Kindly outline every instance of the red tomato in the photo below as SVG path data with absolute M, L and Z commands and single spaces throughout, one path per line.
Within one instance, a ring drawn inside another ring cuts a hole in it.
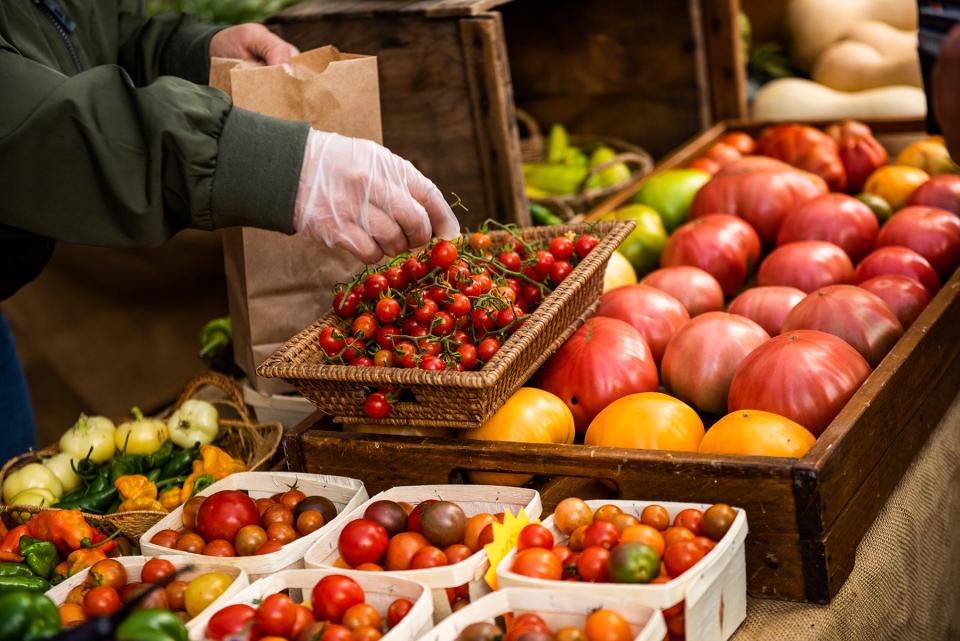
M 572 559 L 574 555 L 573 551 L 567 545 L 554 545 L 552 549 L 553 554 L 558 558 L 563 566 L 566 567 Z
M 297 605 L 296 607 L 293 625 L 291 627 L 288 634 L 288 639 L 296 639 L 303 630 L 309 625 L 315 622 L 315 617 L 310 609 L 302 605 Z
M 408 615 L 413 606 L 413 602 L 405 598 L 398 598 L 391 603 L 387 611 L 387 621 L 390 628 L 394 627 Z
M 345 344 L 343 335 L 338 329 L 328 326 L 323 328 L 318 339 L 321 348 L 328 356 L 334 356 L 342 350 Z
M 682 510 L 676 515 L 673 525 L 686 528 L 693 532 L 695 536 L 700 536 L 702 532 L 703 512 L 697 509 L 690 508 Z
M 795 124 L 784 124 L 767 127 L 756 140 L 758 154 L 781 160 L 798 168 L 819 176 L 826 182 L 831 191 L 844 191 L 847 183 L 846 171 L 840 158 L 838 145 L 835 140 L 822 131 L 811 126 Z
M 735 216 L 724 214 L 711 214 L 691 221 L 677 228 L 668 239 L 660 258 L 661 265 L 665 267 L 685 265 L 700 268 L 714 277 L 720 285 L 725 295 L 732 295 L 740 290 L 760 255 L 760 240 L 753 228 L 742 219 Z
M 445 566 L 449 564 L 446 554 L 438 548 L 433 546 L 427 546 L 418 550 L 413 556 L 410 561 L 409 569 L 413 570 Z
M 321 635 L 318 641 L 355 641 L 351 630 L 344 626 L 337 624 L 329 624 L 323 626 Z
M 791 242 L 778 247 L 763 260 L 757 275 L 757 284 L 761 286 L 777 285 L 794 287 L 808 293 L 829 285 L 848 283 L 853 279 L 853 266 L 851 260 L 841 248 L 829 242 L 814 240 Z
M 90 589 L 84 597 L 83 602 L 83 611 L 86 616 L 109 616 L 119 610 L 122 604 L 119 594 L 115 588 L 107 586 L 99 586 Z
M 385 395 L 379 392 L 374 392 L 367 396 L 364 402 L 363 408 L 366 415 L 372 418 L 383 418 L 389 415 L 391 410 L 391 406 Z
M 941 174 L 932 177 L 925 183 L 919 186 L 911 195 L 907 202 L 908 206 L 918 206 L 935 207 L 949 211 L 956 215 L 960 215 L 960 176 L 951 174 Z
M 717 545 L 714 541 L 709 538 L 705 536 L 697 536 L 691 542 L 703 551 L 704 555 L 708 554 Z
M 720 170 L 720 165 L 715 161 L 706 157 L 700 157 L 690 162 L 687 167 L 691 169 L 695 169 L 703 171 L 713 176 Z
M 473 552 L 470 548 L 463 544 L 454 544 L 444 548 L 444 553 L 447 559 L 448 564 L 452 565 L 460 562 L 472 556 Z
M 771 336 L 780 334 L 783 321 L 791 309 L 805 297 L 806 293 L 793 287 L 779 286 L 750 287 L 734 299 L 727 307 L 728 313 L 746 317 L 758 324 Z
M 550 530 L 539 524 L 529 524 L 522 529 L 518 537 L 517 550 L 523 550 L 529 548 L 543 548 L 552 549 L 554 545 L 554 538 Z
M 558 236 L 551 239 L 549 243 L 549 251 L 557 261 L 569 261 L 573 254 L 574 250 L 573 242 L 565 236 Z
M 159 532 L 153 536 L 150 542 L 161 547 L 174 548 L 178 539 L 180 538 L 180 533 L 175 530 L 166 529 Z
M 710 147 L 705 154 L 704 157 L 714 161 L 721 167 L 725 166 L 740 159 L 743 155 L 737 149 L 723 142 L 717 142 Z
M 225 638 L 239 633 L 256 615 L 256 610 L 248 604 L 237 604 L 226 606 L 211 616 L 208 622 L 205 636 L 213 641 L 220 641 Z
M 903 328 L 896 316 L 880 298 L 861 288 L 851 285 L 836 285 L 820 289 L 810 294 L 789 313 L 783 324 L 783 332 L 789 332 L 801 329 L 818 330 L 841 338 L 857 350 L 872 367 L 876 367 L 903 333 Z
M 744 359 L 734 376 L 728 399 L 728 408 L 731 412 L 740 409 L 760 409 L 782 415 L 802 425 L 815 435 L 820 435 L 870 373 L 870 366 L 857 351 L 843 340 L 820 331 L 799 330 L 782 334 L 764 343 Z
M 418 532 L 403 532 L 393 537 L 388 544 L 385 563 L 385 568 L 392 571 L 399 570 L 408 570 L 414 554 L 422 548 L 430 545 L 426 538 Z
M 362 518 L 350 522 L 342 530 L 338 539 L 338 550 L 343 560 L 351 566 L 355 566 L 365 563 L 378 563 L 386 551 L 389 539 L 386 529 L 374 520 Z
M 255 502 L 245 493 L 237 490 L 224 490 L 215 493 L 206 498 L 201 505 L 197 514 L 197 529 L 200 535 L 207 541 L 218 539 L 233 541 L 238 530 L 247 525 L 258 525 L 260 520 L 260 514 Z
M 440 240 L 433 248 L 430 252 L 430 267 L 434 268 L 445 269 L 451 266 L 458 259 L 458 252 L 455 246 L 451 242 L 444 240 Z
M 832 243 L 842 248 L 853 262 L 858 261 L 872 251 L 876 243 L 879 227 L 877 219 L 869 207 L 862 202 L 848 195 L 837 193 L 828 193 L 813 199 L 801 205 L 786 217 L 778 232 L 777 245 L 784 245 L 795 241 L 818 240 Z
M 932 298 L 931 294 L 917 281 L 909 277 L 897 275 L 886 275 L 872 278 L 860 283 L 859 286 L 882 299 L 896 316 L 904 329 L 908 328 L 923 310 Z
M 878 247 L 889 246 L 903 246 L 912 249 L 925 258 L 943 279 L 949 277 L 960 263 L 960 217 L 948 211 L 939 208 L 914 206 L 903 209 L 892 216 L 880 231 L 877 243 Z
M 562 575 L 562 566 L 559 560 L 550 550 L 539 548 L 531 548 L 519 552 L 514 559 L 511 570 L 516 573 L 528 577 L 552 580 L 559 580 Z
M 700 560 L 706 554 L 700 545 L 693 541 L 683 541 L 674 544 L 666 548 L 663 559 L 668 574 L 672 577 L 676 577 L 681 575 Z
M 273 594 L 263 599 L 256 612 L 255 620 L 257 628 L 262 632 L 271 635 L 285 637 L 293 627 L 297 614 L 297 604 L 285 594 Z
M 339 623 L 343 615 L 351 606 L 365 602 L 365 595 L 363 590 L 357 582 L 345 575 L 328 575 L 320 580 L 314 587 L 311 594 L 312 609 L 315 617 L 319 619 Z
M 584 234 L 577 237 L 574 241 L 574 248 L 577 256 L 582 259 L 591 251 L 595 248 L 599 241 L 596 237 L 590 234 Z
M 664 385 L 678 398 L 707 413 L 725 414 L 730 383 L 738 366 L 747 355 L 770 338 L 760 325 L 747 318 L 723 312 L 709 312 L 692 319 L 679 329 L 668 345 L 664 355 L 661 369 Z
M 879 247 L 857 265 L 853 281 L 856 285 L 875 276 L 890 275 L 902 275 L 913 279 L 923 285 L 932 296 L 939 290 L 940 284 L 937 273 L 925 258 L 911 249 L 897 246 Z
M 748 155 L 753 153 L 756 147 L 756 143 L 751 136 L 743 132 L 731 132 L 721 137 L 719 142 L 723 143 L 732 147 L 744 155 Z
M 153 558 L 146 562 L 142 568 L 140 580 L 145 583 L 155 583 L 159 582 L 175 573 L 176 568 L 169 560 L 157 558 Z
M 608 577 L 607 566 L 610 555 L 610 551 L 603 547 L 596 546 L 585 548 L 580 554 L 576 562 L 577 571 L 581 579 L 588 582 L 608 582 Z
M 573 266 L 568 261 L 557 261 L 551 268 L 550 273 L 550 277 L 553 283 L 558 285 L 572 272 Z M 538 301 L 530 300 L 531 303 L 539 301 Z
M 650 286 L 637 284 L 620 287 L 605 293 L 601 296 L 595 316 L 615 318 L 626 322 L 635 328 L 647 342 L 655 363 L 659 365 L 668 342 L 676 332 L 690 317 L 687 311 L 680 301 L 660 290 Z
M 826 131 L 838 144 L 838 154 L 846 174 L 846 190 L 851 193 L 857 193 L 861 191 L 868 177 L 875 170 L 887 164 L 888 154 L 884 147 L 875 139 L 869 127 L 861 122 L 849 120 L 842 123 L 831 125 Z
M 493 358 L 493 357 L 501 347 L 501 343 L 496 339 L 488 336 L 481 341 L 478 347 L 478 356 L 481 361 L 487 362 Z
M 601 547 L 609 550 L 616 546 L 619 541 L 620 535 L 619 529 L 614 525 L 607 521 L 595 521 L 587 526 L 583 538 L 583 546 L 585 550 L 592 547 Z
M 401 267 L 392 267 L 387 269 L 384 273 L 390 287 L 398 291 L 404 290 L 407 286 L 409 282 L 408 276 L 404 272 Z
M 428 274 L 428 267 L 416 257 L 410 257 L 403 263 L 401 267 L 404 273 L 407 277 L 409 281 L 414 282 L 418 281 Z
M 574 417 L 576 430 L 583 433 L 597 414 L 613 401 L 629 394 L 652 391 L 658 389 L 658 376 L 655 362 L 646 342 L 637 330 L 627 323 L 618 319 L 599 317 L 588 319 L 539 370 L 537 386 L 554 394 L 564 401 Z
M 387 278 L 384 274 L 376 273 L 372 273 L 366 277 L 363 283 L 365 297 L 369 300 L 374 301 L 379 299 L 381 295 L 389 289 L 390 284 Z
M 334 296 L 333 306 L 335 313 L 342 318 L 350 318 L 355 314 L 361 301 L 360 296 L 352 292 L 347 293 L 341 292 Z
M 397 320 L 401 312 L 401 306 L 396 300 L 390 297 L 380 298 L 374 307 L 377 320 L 383 323 L 392 323 Z
M 683 305 L 691 317 L 711 311 L 722 311 L 724 304 L 724 295 L 722 287 L 716 279 L 704 270 L 691 266 L 682 265 L 661 268 L 652 272 L 643 278 L 640 283 L 663 291 L 675 298 Z
M 468 371 L 473 369 L 476 367 L 478 359 L 478 350 L 476 346 L 472 344 L 461 344 L 456 350 L 460 357 L 459 363 Z

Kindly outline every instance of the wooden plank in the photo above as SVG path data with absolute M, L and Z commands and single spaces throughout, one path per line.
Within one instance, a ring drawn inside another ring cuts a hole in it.
M 310 20 L 318 18 L 350 16 L 363 18 L 405 16 L 452 17 L 477 15 L 505 3 L 511 0 L 315 0 L 297 4 L 280 13 L 284 18 Z
M 740 10 L 740 0 L 727 0 L 720 2 L 713 0 L 700 0 L 701 23 L 703 32 L 704 49 L 707 61 L 707 81 L 709 88 L 711 115 L 713 121 L 734 118 L 743 118 L 747 115 L 745 59 L 741 45 L 738 18 Z

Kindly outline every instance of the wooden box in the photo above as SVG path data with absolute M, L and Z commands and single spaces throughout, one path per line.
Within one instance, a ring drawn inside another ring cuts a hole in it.
M 267 24 L 302 50 L 332 44 L 345 51 L 378 56 L 385 146 L 412 161 L 449 196 L 456 191 L 470 211 L 457 213 L 465 225 L 475 227 L 488 218 L 529 223 L 524 189 L 514 101 L 544 123 L 562 122 L 575 132 L 618 137 L 638 144 L 658 156 L 718 119 L 744 115 L 743 69 L 735 26 L 739 0 L 647 0 L 641 6 L 631 0 L 456 0 L 310 0 L 272 17 Z
M 587 498 L 610 496 L 607 486 L 596 479 L 611 481 L 619 498 L 728 503 L 746 509 L 751 530 L 746 542 L 748 587 L 752 595 L 824 603 L 835 595 L 853 567 L 857 546 L 902 475 L 960 389 L 960 272 L 954 274 L 802 459 L 689 454 L 581 446 L 472 442 L 434 438 L 342 434 L 316 414 L 286 436 L 284 446 L 289 468 L 362 478 L 372 493 L 394 485 L 435 484 L 462 481 L 467 470 L 520 472 L 553 479 L 541 486 L 546 513 L 564 496 L 575 495 Z M 664 166 L 680 166 L 699 154 L 728 129 L 756 131 L 758 126 L 733 123 L 714 127 L 665 160 Z M 922 133 L 922 122 L 871 123 L 880 140 L 893 148 Z

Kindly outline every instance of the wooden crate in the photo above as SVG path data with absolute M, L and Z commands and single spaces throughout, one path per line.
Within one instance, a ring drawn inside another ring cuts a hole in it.
M 722 501 L 747 509 L 750 531 L 746 544 L 749 591 L 756 596 L 826 603 L 836 594 L 853 567 L 857 546 L 903 474 L 960 389 L 960 272 L 954 274 L 801 460 L 677 453 L 582 446 L 472 442 L 434 438 L 343 434 L 317 414 L 286 435 L 284 446 L 289 469 L 347 475 L 362 479 L 372 493 L 395 485 L 459 483 L 467 470 L 538 474 L 546 513 L 564 496 L 711 502 Z M 665 160 L 661 167 L 682 166 L 729 129 L 756 131 L 760 124 L 726 123 L 714 127 Z M 880 139 L 893 148 L 922 133 L 921 122 L 871 122 Z M 599 478 L 613 483 L 615 493 Z M 632 194 L 620 194 L 621 203 Z
M 457 213 L 464 224 L 475 227 L 488 218 L 529 223 L 524 191 L 514 102 L 545 123 L 562 122 L 575 132 L 624 138 L 660 155 L 717 119 L 745 115 L 743 68 L 735 25 L 740 0 L 647 0 L 641 9 L 631 0 L 419 0 L 312 0 L 293 7 L 269 19 L 268 25 L 303 50 L 332 43 L 344 51 L 378 56 L 385 145 L 413 162 L 446 193 L 457 192 L 470 211 Z

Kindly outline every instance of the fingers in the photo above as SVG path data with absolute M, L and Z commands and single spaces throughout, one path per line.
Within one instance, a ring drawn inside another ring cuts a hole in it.
M 353 255 L 367 265 L 374 265 L 383 258 L 384 254 L 377 242 L 358 225 L 345 221 L 337 221 L 339 232 L 333 239 L 332 246 L 345 250 Z
M 299 54 L 299 50 L 294 46 L 273 33 L 261 25 L 257 25 L 261 28 L 252 33 L 248 47 L 253 54 L 268 65 L 282 65 L 290 62 L 293 57 Z
M 396 220 L 375 205 L 371 204 L 367 206 L 368 212 L 366 223 L 366 230 L 382 251 L 383 255 L 392 256 L 400 254 L 408 248 L 407 237 Z
M 456 238 L 460 235 L 460 223 L 436 186 L 413 166 L 409 161 L 405 161 L 406 180 L 410 193 L 424 208 L 428 216 L 432 229 L 433 235 L 449 240 Z

